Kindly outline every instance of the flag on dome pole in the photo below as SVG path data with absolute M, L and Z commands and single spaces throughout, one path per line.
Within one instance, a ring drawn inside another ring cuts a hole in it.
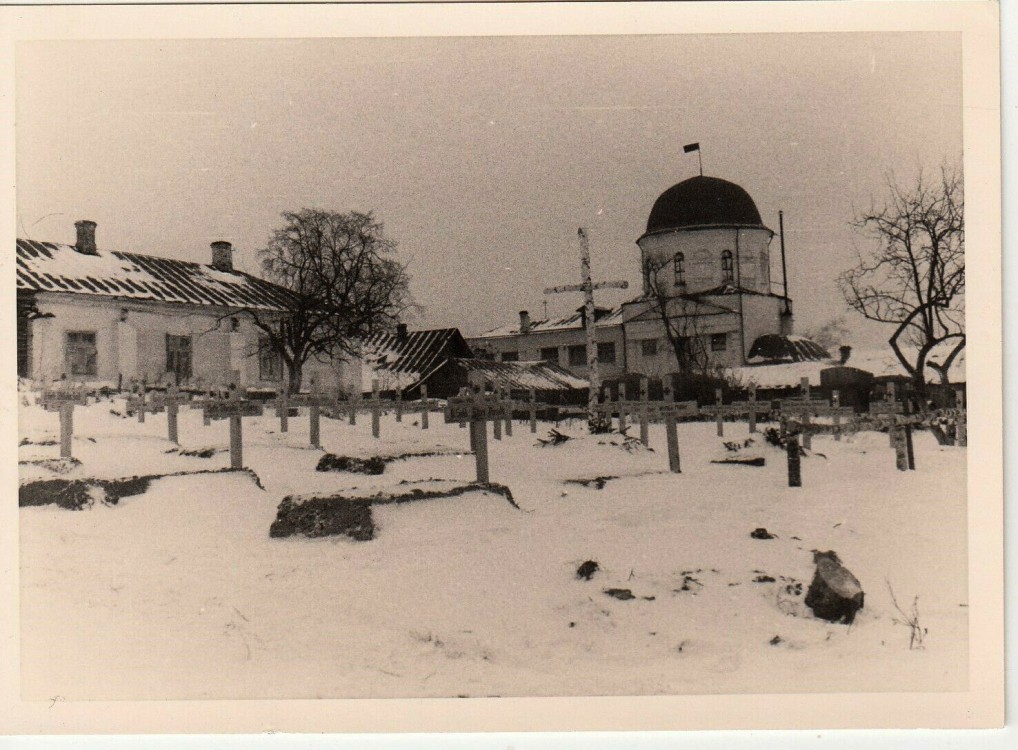
M 703 176 L 702 159 L 700 152 L 700 145 L 698 141 L 694 143 L 688 144 L 683 147 L 685 153 L 697 152 L 700 174 L 701 178 Z

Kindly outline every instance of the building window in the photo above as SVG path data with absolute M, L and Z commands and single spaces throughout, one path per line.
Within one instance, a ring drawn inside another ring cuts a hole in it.
M 259 378 L 264 381 L 279 382 L 282 378 L 282 362 L 278 351 L 272 348 L 268 337 L 259 337 L 259 348 L 258 352 L 259 362 Z
M 641 352 L 643 357 L 653 357 L 657 356 L 658 350 L 658 341 L 655 339 L 649 339 L 641 341 Z
M 518 351 L 506 351 L 501 354 L 501 360 L 504 362 L 514 362 L 519 361 L 519 355 Z
M 681 286 L 685 284 L 685 259 L 683 253 L 680 252 L 675 254 L 673 259 L 674 277 L 674 286 Z
M 559 363 L 559 351 L 558 347 L 548 347 L 540 349 L 540 358 L 541 360 L 557 364 Z
M 97 376 L 97 336 L 95 332 L 73 331 L 66 334 L 65 351 L 67 366 L 70 376 Z
M 711 335 L 711 350 L 717 352 L 726 350 L 727 344 L 727 333 L 716 333 Z
M 568 347 L 568 360 L 570 366 L 582 366 L 587 365 L 587 354 L 585 345 L 576 345 Z
M 616 360 L 616 351 L 614 342 L 602 342 L 597 344 L 597 357 L 599 363 L 608 364 L 615 364 Z
M 769 264 L 769 258 L 766 251 L 760 251 L 759 258 L 762 280 L 762 284 L 765 288 L 765 291 L 770 291 L 769 286 L 770 271 Z
M 192 354 L 191 337 L 166 334 L 166 372 L 174 375 L 174 382 L 179 384 L 188 380 L 192 377 Z
M 734 281 L 734 271 L 733 256 L 731 251 L 726 250 L 721 253 L 722 282 L 726 283 Z

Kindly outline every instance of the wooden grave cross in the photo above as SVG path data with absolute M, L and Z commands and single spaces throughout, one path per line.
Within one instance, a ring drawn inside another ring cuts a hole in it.
M 229 418 L 230 422 L 230 441 L 231 469 L 243 469 L 242 426 L 242 417 L 261 416 L 263 412 L 263 408 L 260 402 L 240 398 L 239 389 L 233 388 L 228 399 L 208 400 L 203 403 L 203 413 L 208 420 Z
M 586 348 L 588 372 L 588 421 L 592 426 L 597 418 L 597 402 L 600 390 L 600 381 L 598 367 L 598 358 L 595 328 L 596 318 L 593 293 L 595 289 L 613 288 L 624 289 L 628 288 L 628 281 L 610 281 L 594 283 L 592 279 L 589 246 L 589 241 L 585 230 L 581 226 L 578 230 L 581 259 L 581 283 L 546 288 L 543 293 L 548 294 L 571 292 L 582 292 L 584 300 L 584 316 L 586 332 Z
M 428 393 L 426 385 L 420 385 L 420 400 L 415 404 L 416 408 L 420 410 L 420 424 L 422 429 L 429 429 L 429 417 L 430 411 L 434 408 L 440 408 L 441 402 L 437 400 L 429 400 Z
M 154 393 L 151 401 L 149 398 L 149 392 L 144 379 L 139 385 L 139 391 L 127 400 L 127 407 L 137 410 L 138 422 L 144 424 L 146 411 L 154 414 L 163 411 L 163 405 L 156 399 Z
M 715 405 L 703 407 L 700 411 L 704 414 L 714 414 L 716 421 L 718 437 L 724 437 L 724 417 L 748 416 L 749 433 L 755 433 L 758 415 L 770 413 L 770 402 L 758 402 L 756 398 L 756 386 L 749 386 L 749 401 L 739 401 L 723 404 L 723 394 L 722 389 L 716 389 L 715 393 L 716 399 Z
M 181 404 L 190 402 L 190 398 L 189 394 L 179 392 L 178 386 L 174 383 L 169 386 L 166 393 L 159 397 L 158 402 L 165 407 L 167 415 L 167 421 L 168 439 L 175 444 L 179 444 L 178 433 L 178 411 Z
M 447 423 L 467 421 L 470 426 L 470 444 L 475 456 L 477 482 L 489 483 L 488 451 L 486 422 L 491 421 L 497 424 L 511 414 L 511 402 L 503 399 L 496 393 L 486 394 L 483 385 L 472 384 L 470 388 L 447 400 L 445 419 Z
M 87 395 L 83 390 L 75 389 L 55 389 L 43 392 L 41 403 L 47 411 L 58 411 L 60 422 L 60 458 L 72 458 L 73 418 L 73 409 L 75 405 L 87 405 Z
M 282 384 L 273 402 L 273 406 L 277 416 L 280 421 L 280 433 L 288 433 L 288 420 L 290 413 L 291 403 L 287 385 Z
M 328 406 L 337 403 L 337 397 L 331 394 L 314 391 L 308 394 L 295 394 L 288 399 L 289 405 L 298 407 L 305 406 L 309 408 L 309 443 L 311 448 L 321 449 L 320 430 L 320 411 L 322 406 Z
M 956 396 L 956 406 L 957 412 L 956 423 L 955 446 L 967 447 L 967 412 L 965 392 L 965 388 L 959 388 L 955 390 Z

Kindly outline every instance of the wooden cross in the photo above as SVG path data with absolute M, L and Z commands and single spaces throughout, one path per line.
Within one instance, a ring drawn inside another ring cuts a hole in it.
M 288 419 L 290 415 L 290 411 L 291 405 L 287 386 L 283 385 L 280 388 L 273 403 L 273 407 L 280 422 L 280 433 L 288 433 Z
M 372 418 L 372 434 L 375 439 L 380 438 L 380 426 L 381 406 L 379 390 L 379 381 L 375 378 L 372 382 L 371 410 Z
M 441 402 L 437 400 L 429 400 L 426 385 L 420 385 L 420 399 L 414 406 L 420 410 L 420 423 L 422 429 L 429 429 L 429 414 L 432 409 L 441 407 Z
M 967 411 L 964 387 L 956 390 L 956 408 L 958 412 L 956 420 L 956 424 L 955 445 L 964 447 L 967 446 Z
M 203 403 L 204 416 L 209 420 L 230 418 L 230 439 L 231 469 L 243 469 L 242 428 L 242 418 L 246 416 L 261 416 L 263 412 L 262 403 L 240 398 L 239 389 L 233 389 L 230 393 L 230 397 L 225 400 L 208 400 Z
M 144 380 L 139 384 L 139 389 L 136 395 L 129 398 L 126 405 L 137 412 L 139 423 L 145 423 L 145 412 L 159 413 L 163 410 L 163 406 L 155 400 L 149 401 L 147 386 Z
M 598 416 L 596 412 L 597 401 L 600 390 L 600 384 L 595 329 L 595 310 L 593 293 L 595 289 L 612 288 L 627 289 L 628 281 L 610 281 L 594 283 L 591 277 L 591 269 L 588 236 L 582 227 L 577 230 L 580 241 L 581 265 L 581 283 L 547 288 L 543 290 L 545 294 L 572 292 L 582 292 L 584 297 L 584 316 L 586 324 L 586 342 L 589 386 L 588 393 L 588 425 L 594 427 Z
M 75 405 L 85 405 L 87 401 L 87 395 L 83 390 L 75 389 L 56 389 L 43 392 L 41 403 L 47 411 L 59 411 L 60 419 L 60 457 L 67 458 L 72 458 L 73 418 L 73 409 Z
M 486 394 L 481 386 L 474 384 L 459 395 L 448 398 L 445 413 L 445 423 L 469 421 L 471 447 L 475 455 L 477 482 L 489 483 L 488 451 L 486 422 L 492 421 L 497 424 L 511 414 L 512 402 L 502 398 L 496 393 Z
M 337 403 L 337 397 L 327 393 L 314 392 L 307 394 L 296 394 L 288 398 L 288 404 L 292 406 L 309 406 L 309 443 L 312 448 L 321 449 L 320 432 L 320 411 L 322 406 L 329 406 Z
M 724 436 L 724 418 L 747 416 L 749 424 L 749 432 L 756 433 L 756 423 L 758 415 L 766 415 L 771 411 L 770 402 L 758 402 L 756 398 L 756 386 L 751 386 L 749 390 L 749 400 L 733 402 L 727 404 L 723 404 L 723 394 L 722 389 L 716 389 L 715 393 L 716 401 L 715 405 L 702 407 L 701 413 L 715 415 L 717 434 L 720 438 Z
M 178 386 L 174 383 L 169 386 L 166 393 L 160 396 L 159 403 L 166 408 L 167 418 L 168 439 L 175 444 L 179 443 L 178 436 L 178 413 L 179 405 L 190 401 L 190 395 L 179 391 Z

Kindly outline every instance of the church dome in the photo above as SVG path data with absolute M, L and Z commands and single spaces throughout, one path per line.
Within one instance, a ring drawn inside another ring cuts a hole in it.
M 647 223 L 647 234 L 671 230 L 696 227 L 713 226 L 766 228 L 762 223 L 760 214 L 751 196 L 740 186 L 722 179 L 713 177 L 697 176 L 674 185 L 660 195 L 653 207 Z

